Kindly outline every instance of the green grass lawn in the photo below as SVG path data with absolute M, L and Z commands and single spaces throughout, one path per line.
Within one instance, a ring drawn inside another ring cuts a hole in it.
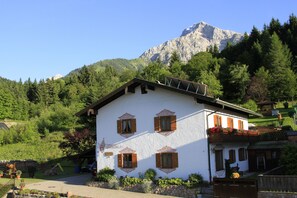
M 253 117 L 249 119 L 249 123 L 252 123 L 256 125 L 257 126 L 272 126 L 276 127 L 280 125 L 277 116 L 265 116 L 263 117 Z M 289 117 L 288 112 L 294 110 L 294 108 L 291 103 L 288 109 L 285 109 L 282 105 L 282 103 L 275 105 L 278 107 L 277 109 L 282 116 L 284 122 L 283 125 L 292 125 L 292 129 L 297 128 L 293 121 L 293 119 Z

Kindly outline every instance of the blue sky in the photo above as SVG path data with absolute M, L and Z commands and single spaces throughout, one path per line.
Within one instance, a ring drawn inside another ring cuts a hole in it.
M 279 19 L 281 23 L 286 22 L 291 14 L 297 15 L 297 8 L 295 0 L 258 0 L 240 1 L 230 0 L 226 1 L 218 0 L 210 0 L 206 1 L 194 0 L 128 0 L 124 1 L 118 0 L 0 0 L 0 76 L 6 78 L 19 81 L 20 77 L 23 81 L 29 78 L 39 80 L 59 74 L 65 75 L 74 69 L 105 59 L 118 58 L 135 59 L 149 48 L 179 36 L 183 30 L 195 23 L 202 21 L 217 27 L 243 33 L 248 32 L 255 26 L 260 29 L 273 18 Z

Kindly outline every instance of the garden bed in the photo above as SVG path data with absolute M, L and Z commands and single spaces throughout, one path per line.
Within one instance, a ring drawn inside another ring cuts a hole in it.
M 197 188 L 188 188 L 184 186 L 180 185 L 170 185 L 165 187 L 161 187 L 154 184 L 152 184 L 151 187 L 150 193 L 156 194 L 173 196 L 180 197 L 185 197 L 192 198 L 197 197 L 197 193 L 198 195 L 201 191 L 201 187 Z M 120 190 L 135 192 L 138 192 L 145 193 L 141 184 L 135 184 L 137 185 L 122 187 L 121 186 L 117 189 Z M 112 189 L 108 186 L 110 185 L 106 182 L 102 182 L 92 181 L 87 183 L 87 186 L 94 187 L 105 188 Z

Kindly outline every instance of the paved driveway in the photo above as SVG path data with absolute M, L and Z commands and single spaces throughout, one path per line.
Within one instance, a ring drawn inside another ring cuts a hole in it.
M 26 185 L 26 188 L 30 189 L 34 189 L 53 192 L 65 193 L 70 192 L 74 195 L 89 197 L 96 198 L 154 198 L 152 197 L 159 198 L 168 198 L 172 197 L 173 198 L 172 196 L 165 196 L 153 194 L 137 193 L 125 191 L 117 190 L 106 189 L 94 187 L 89 187 L 84 185 L 86 182 L 90 180 L 90 174 L 82 174 L 84 175 L 75 176 L 49 181 L 40 182 Z

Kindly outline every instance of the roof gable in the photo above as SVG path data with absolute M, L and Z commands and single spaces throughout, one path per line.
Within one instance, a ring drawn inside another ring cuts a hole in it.
M 202 103 L 217 107 L 226 109 L 240 113 L 249 115 L 262 116 L 262 115 L 255 112 L 222 100 L 207 96 L 206 97 L 205 86 L 200 86 L 199 84 L 188 81 L 183 81 L 175 78 L 172 84 L 163 84 L 159 82 L 157 83 L 147 81 L 141 79 L 135 78 L 120 87 L 107 95 L 96 102 L 88 106 L 82 110 L 75 114 L 78 116 L 93 114 L 96 114 L 97 110 L 116 99 L 128 93 L 135 93 L 135 88 L 140 86 L 142 93 L 147 93 L 147 90 L 154 90 L 157 88 L 168 90 L 174 92 L 178 94 L 182 94 L 190 96 L 195 98 L 198 103 Z M 178 87 L 179 81 L 181 85 L 182 83 L 182 88 Z

